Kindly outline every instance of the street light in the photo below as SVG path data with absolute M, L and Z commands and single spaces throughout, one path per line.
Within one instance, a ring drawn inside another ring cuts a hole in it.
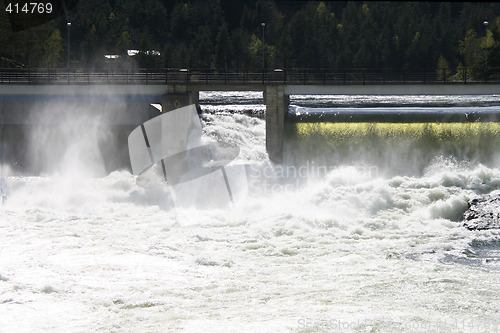
M 487 44 L 488 35 L 487 30 L 488 32 L 488 26 L 489 22 L 488 21 L 484 21 L 483 23 L 485 26 L 485 34 L 486 42 L 485 40 L 486 45 L 484 46 L 486 46 L 485 50 L 486 54 L 485 69 L 485 79 L 487 75 L 488 55 L 488 42 Z
M 262 29 L 262 80 L 264 83 L 265 67 L 265 33 L 264 35 L 265 27 L 266 23 L 264 22 L 261 23 Z
M 68 78 L 68 82 L 69 84 L 70 76 L 70 32 L 71 22 L 67 22 L 67 36 L 68 40 L 67 51 L 67 66 Z

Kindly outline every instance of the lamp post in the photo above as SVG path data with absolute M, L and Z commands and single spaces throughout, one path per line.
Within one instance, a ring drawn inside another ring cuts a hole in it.
M 67 22 L 67 36 L 68 40 L 67 51 L 67 67 L 68 79 L 68 83 L 69 85 L 70 77 L 70 32 L 71 22 Z
M 487 30 L 488 32 L 488 26 L 489 22 L 488 21 L 484 21 L 483 23 L 485 26 L 485 39 L 486 37 L 485 44 L 485 50 L 486 54 L 485 59 L 485 79 L 487 79 L 487 75 L 488 57 L 488 40 L 487 42 L 488 35 Z
M 264 22 L 261 23 L 262 29 L 262 83 L 264 83 L 265 75 L 265 36 L 264 31 L 265 33 L 265 27 L 266 23 Z

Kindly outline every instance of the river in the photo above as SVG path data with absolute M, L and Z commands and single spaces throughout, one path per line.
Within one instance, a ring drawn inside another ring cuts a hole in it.
M 500 332 L 499 308 L 500 230 L 469 231 L 459 222 L 470 198 L 497 190 L 500 185 L 500 160 L 490 154 L 487 161 L 438 149 L 415 158 L 417 165 L 411 159 L 411 151 L 384 154 L 385 149 L 377 143 L 377 159 L 362 159 L 366 150 L 355 149 L 327 163 L 301 160 L 301 164 L 274 166 L 266 158 L 262 95 L 257 93 L 213 93 L 200 95 L 205 135 L 218 140 L 231 141 L 239 146 L 240 154 L 234 162 L 249 165 L 260 175 L 260 183 L 249 186 L 248 196 L 224 208 L 171 207 L 166 199 L 170 189 L 153 175 L 134 176 L 126 169 L 97 177 L 81 168 L 58 168 L 57 172 L 40 176 L 26 176 L 4 171 L 10 195 L 0 211 L 0 332 L 404 332 Z M 500 106 L 500 96 L 458 97 L 402 97 L 294 96 L 291 101 L 292 107 L 311 108 L 359 107 L 402 108 L 466 107 L 471 109 Z M 331 151 L 331 143 L 323 154 L 315 144 L 294 146 L 288 143 L 285 151 L 287 158 L 313 152 L 320 156 Z M 78 154 L 72 153 L 71 166 L 78 162 Z

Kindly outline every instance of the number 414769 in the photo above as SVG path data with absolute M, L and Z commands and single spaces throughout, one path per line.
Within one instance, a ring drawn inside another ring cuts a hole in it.
M 48 14 L 52 13 L 53 8 L 52 3 L 48 2 L 49 3 L 39 3 L 35 2 L 27 3 L 12 3 L 8 2 L 5 11 L 11 14 Z

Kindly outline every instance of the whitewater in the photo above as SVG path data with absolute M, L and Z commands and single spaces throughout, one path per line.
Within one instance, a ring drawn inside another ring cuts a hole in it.
M 98 176 L 74 166 L 86 164 L 72 151 L 71 167 L 49 174 L 35 176 L 18 174 L 3 164 L 2 173 L 8 185 L 9 197 L 0 209 L 0 332 L 447 332 L 500 332 L 499 274 L 500 270 L 500 230 L 468 231 L 460 221 L 468 200 L 500 189 L 500 163 L 465 160 L 438 154 L 416 172 L 391 171 L 384 165 L 338 161 L 315 174 L 310 166 L 298 177 L 289 177 L 296 169 L 271 165 L 265 149 L 265 128 L 262 93 L 205 93 L 201 97 L 205 135 L 218 140 L 229 140 L 239 146 L 240 154 L 234 162 L 249 165 L 261 176 L 258 184 L 251 185 L 247 197 L 223 208 L 172 207 L 168 199 L 169 189 L 153 172 L 136 177 L 125 169 Z M 367 106 L 374 107 L 437 107 L 463 105 L 472 108 L 500 106 L 500 96 L 446 98 L 418 96 L 410 101 L 401 97 L 377 97 L 364 101 L 366 97 L 300 96 L 290 102 L 301 107 Z M 410 163 L 405 157 L 391 163 Z

